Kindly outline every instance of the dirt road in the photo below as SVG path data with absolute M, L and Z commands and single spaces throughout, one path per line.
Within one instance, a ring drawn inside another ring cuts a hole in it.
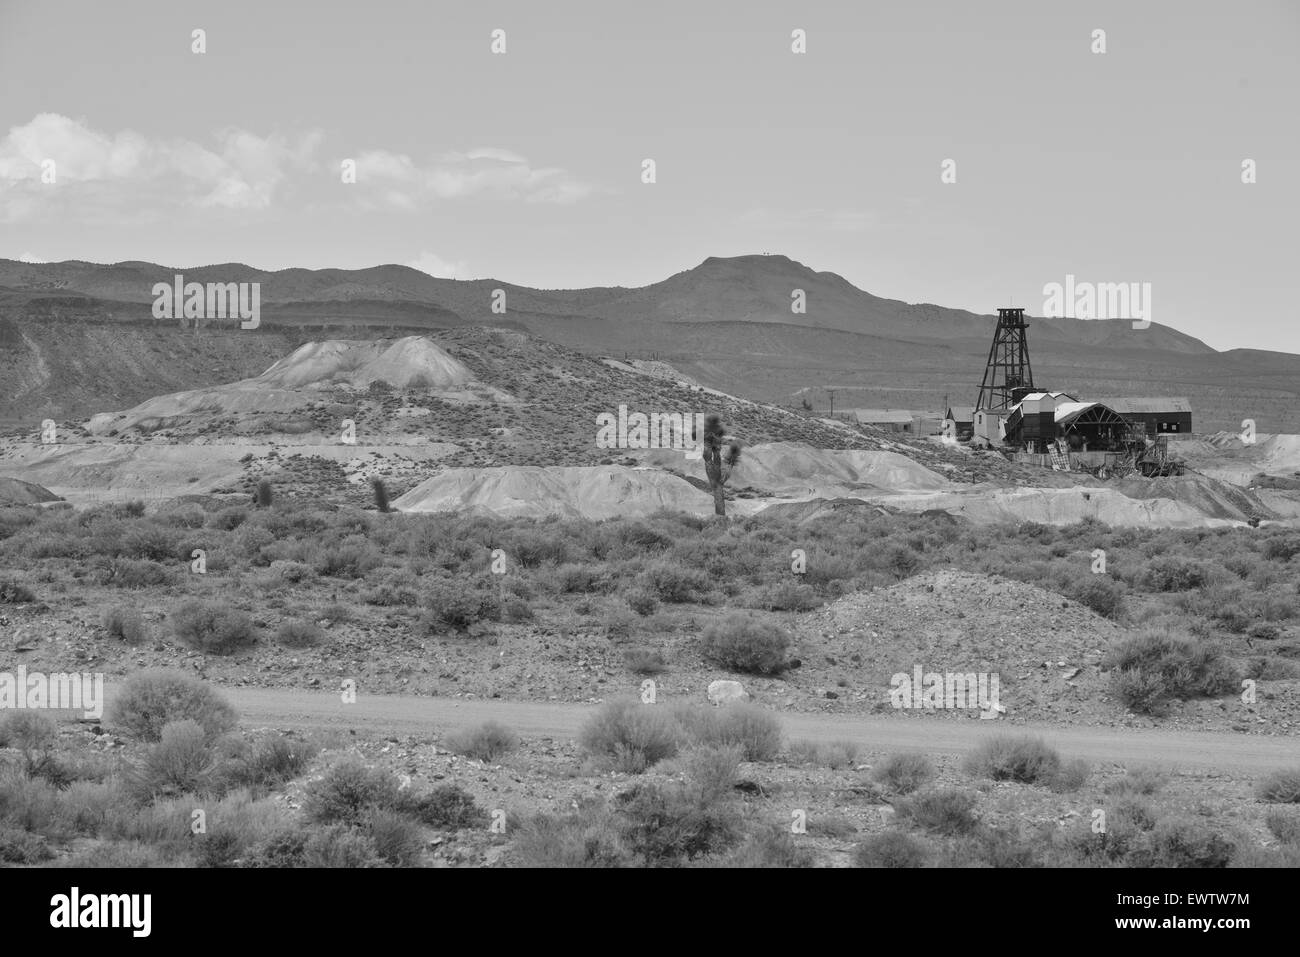
M 963 754 L 992 734 L 1029 733 L 1040 735 L 1066 758 L 1082 758 L 1090 762 L 1258 772 L 1300 764 L 1300 739 L 1223 733 L 1202 733 L 1105 728 L 1020 725 L 974 719 L 965 721 L 779 713 L 786 739 L 849 740 L 873 751 L 914 750 L 935 754 Z M 359 696 L 356 704 L 344 704 L 336 691 L 307 692 L 294 690 L 222 688 L 222 692 L 239 711 L 244 726 L 287 728 L 330 728 L 375 734 L 430 735 L 488 720 L 500 721 L 524 737 L 572 738 L 595 706 L 589 704 L 456 699 L 408 696 Z M 105 692 L 110 703 L 117 689 L 110 685 Z

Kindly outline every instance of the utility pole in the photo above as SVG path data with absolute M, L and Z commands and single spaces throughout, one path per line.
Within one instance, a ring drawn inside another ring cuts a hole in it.
M 830 399 L 830 416 L 833 417 L 834 413 L 834 395 L 837 390 L 829 387 L 826 391 L 828 392 Z

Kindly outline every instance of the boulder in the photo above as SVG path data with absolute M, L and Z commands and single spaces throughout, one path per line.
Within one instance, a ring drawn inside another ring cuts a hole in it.
M 715 705 L 723 705 L 735 701 L 748 701 L 750 697 L 743 687 L 740 682 L 732 680 L 717 680 L 710 683 L 707 690 L 708 699 Z

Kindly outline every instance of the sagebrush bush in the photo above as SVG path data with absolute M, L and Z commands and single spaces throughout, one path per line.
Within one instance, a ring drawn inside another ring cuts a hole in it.
M 787 651 L 790 645 L 790 638 L 785 630 L 773 622 L 742 614 L 732 614 L 719 621 L 715 621 L 705 628 L 701 640 L 701 652 L 706 659 L 727 668 L 742 672 L 766 675 L 779 674 L 788 667 Z
M 799 846 L 789 832 L 779 827 L 765 827 L 752 834 L 742 843 L 717 860 L 718 866 L 726 868 L 809 868 L 815 866 L 815 855 L 810 849 Z
M 942 835 L 960 835 L 972 832 L 979 823 L 973 812 L 976 802 L 975 796 L 967 792 L 948 788 L 923 791 L 897 801 L 894 805 L 899 819 L 934 833 Z
M 243 611 L 219 604 L 197 600 L 186 600 L 169 614 L 176 637 L 187 646 L 206 654 L 228 655 L 257 642 L 257 632 L 250 617 Z
M 1271 774 L 1262 780 L 1257 787 L 1257 796 L 1259 800 L 1271 803 L 1300 803 L 1300 767 L 1278 771 Z
M 118 605 L 105 609 L 102 618 L 102 624 L 109 638 L 124 641 L 129 644 L 136 645 L 143 643 L 148 636 L 147 628 L 139 611 L 131 607 Z
M 251 742 L 238 738 L 227 738 L 219 752 L 221 759 L 219 774 L 225 788 L 245 787 L 250 789 L 269 790 L 279 786 L 300 775 L 317 753 L 317 749 L 304 741 L 274 734 Z
M 899 752 L 885 757 L 872 769 L 872 776 L 875 781 L 892 793 L 898 795 L 908 795 L 933 781 L 937 775 L 937 771 L 929 757 L 918 752 Z
M 636 674 L 644 676 L 658 675 L 666 671 L 668 666 L 662 654 L 655 650 L 643 648 L 631 648 L 624 651 L 624 661 L 629 670 Z
M 485 587 L 462 579 L 435 578 L 426 582 L 423 603 L 427 626 L 434 631 L 450 630 L 462 632 L 481 622 L 497 620 L 500 616 L 500 609 L 497 597 Z
M 1300 811 L 1294 811 L 1288 808 L 1270 808 L 1265 815 L 1265 823 L 1272 834 L 1280 841 L 1285 844 L 1300 845 Z
M 408 815 L 385 809 L 378 808 L 368 811 L 365 820 L 365 828 L 380 860 L 394 867 L 411 867 L 419 864 L 424 848 L 424 837 L 421 825 Z
M 917 836 L 895 829 L 890 829 L 866 838 L 853 851 L 854 866 L 868 868 L 924 868 L 934 856 L 934 851 L 929 843 Z
M 1068 597 L 1084 605 L 1100 615 L 1112 619 L 1120 617 L 1123 606 L 1124 591 L 1122 586 L 1108 575 L 1089 575 L 1083 578 L 1073 580 L 1065 590 Z
M 681 742 L 681 730 L 665 708 L 653 705 L 644 705 L 635 699 L 616 699 L 601 706 L 580 729 L 578 742 L 587 752 L 620 770 L 638 773 L 677 753 Z
M 341 823 L 355 826 L 360 825 L 368 812 L 375 809 L 393 809 L 400 800 L 399 781 L 385 769 L 368 767 L 359 757 L 349 756 L 333 765 L 319 778 L 309 783 L 304 794 L 303 811 L 308 820 L 325 824 Z
M 37 600 L 35 594 L 23 584 L 10 580 L 0 580 L 0 603 L 19 604 L 33 603 Z
M 745 761 L 771 761 L 779 754 L 782 744 L 781 725 L 777 716 L 756 705 L 742 702 L 735 702 L 721 707 L 681 704 L 673 706 L 670 712 L 679 729 L 679 739 L 699 746 L 736 747 Z
M 662 601 L 670 603 L 686 603 L 698 601 L 710 590 L 710 579 L 702 572 L 696 569 L 681 566 L 665 561 L 653 561 L 636 577 L 636 582 L 639 587 Z
M 130 789 L 142 800 L 151 800 L 161 797 L 177 797 L 183 794 L 203 795 L 210 792 L 215 782 L 218 763 L 205 729 L 194 720 L 185 719 L 166 724 L 161 731 L 161 740 L 149 748 L 141 762 L 133 768 L 128 780 Z
M 519 739 L 513 732 L 498 722 L 489 721 L 477 726 L 463 729 L 447 736 L 446 745 L 451 751 L 486 762 L 491 762 L 515 749 L 518 745 Z
M 130 676 L 109 709 L 109 724 L 145 741 L 159 741 L 164 726 L 174 721 L 193 720 L 201 726 L 210 739 L 232 730 L 238 721 L 236 712 L 215 689 L 201 681 L 179 672 L 161 669 L 149 669 Z
M 1041 739 L 1029 735 L 1009 736 L 1004 735 L 989 739 L 975 749 L 966 759 L 965 766 L 967 772 L 975 776 L 1031 784 L 1051 782 L 1060 770 L 1061 762 L 1059 754 Z
M 856 742 L 845 740 L 826 742 L 816 742 L 803 740 L 794 742 L 790 746 L 791 756 L 800 763 L 836 769 L 853 766 L 857 761 L 861 749 Z
M 635 862 L 632 852 L 623 840 L 617 815 L 602 801 L 586 801 L 573 813 L 558 816 L 537 814 L 523 825 L 512 846 L 512 853 L 521 867 L 535 868 L 616 868 L 633 866 Z
M 1211 697 L 1229 693 L 1237 689 L 1239 677 L 1235 668 L 1225 659 L 1217 645 L 1201 640 L 1179 637 L 1167 631 L 1148 628 L 1123 638 L 1110 647 L 1102 663 L 1103 668 L 1110 670 L 1112 691 L 1128 708 L 1140 712 L 1157 710 L 1170 698 Z
M 298 649 L 317 646 L 324 639 L 324 631 L 314 622 L 301 620 L 286 620 L 280 624 L 275 633 L 275 639 L 276 643 L 288 648 Z
M 444 783 L 436 786 L 424 794 L 416 795 L 403 794 L 399 803 L 399 808 L 424 824 L 443 829 L 458 830 L 481 826 L 488 818 L 487 811 L 478 805 L 470 794 L 456 784 Z

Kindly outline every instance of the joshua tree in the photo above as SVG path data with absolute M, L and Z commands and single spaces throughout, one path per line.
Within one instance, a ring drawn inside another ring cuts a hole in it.
M 255 501 L 257 506 L 261 508 L 269 508 L 272 504 L 273 496 L 271 483 L 268 480 L 264 479 L 257 484 L 255 495 Z
M 741 446 L 739 440 L 725 435 L 719 415 L 711 414 L 705 417 L 703 443 L 703 457 L 706 474 L 714 497 L 715 515 L 725 516 L 725 504 L 724 487 L 741 455 Z
M 379 512 L 383 513 L 387 513 L 391 511 L 389 500 L 385 485 L 382 478 L 376 476 L 371 479 L 371 483 L 375 505 Z

